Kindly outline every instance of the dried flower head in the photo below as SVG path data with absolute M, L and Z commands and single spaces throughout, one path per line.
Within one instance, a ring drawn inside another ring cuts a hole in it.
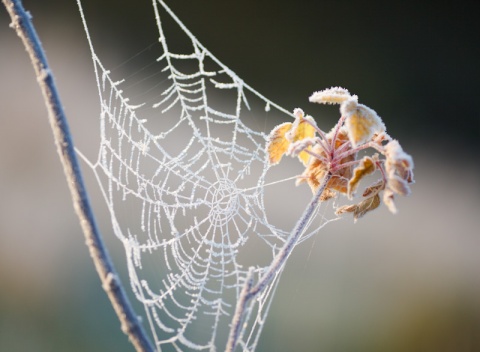
M 330 133 L 326 133 L 319 128 L 311 116 L 305 116 L 302 109 L 294 109 L 295 122 L 291 123 L 284 123 L 274 128 L 269 136 L 267 147 L 270 163 L 277 164 L 284 154 L 299 158 L 305 167 L 304 171 L 297 179 L 296 185 L 307 183 L 315 195 L 327 174 L 329 179 L 320 197 L 321 202 L 334 197 L 338 194 L 343 194 L 352 199 L 361 182 L 367 176 L 378 172 L 382 178 L 365 188 L 362 194 L 363 198 L 358 203 L 337 208 L 336 214 L 353 213 L 355 220 L 378 207 L 382 200 L 392 213 L 397 212 L 394 200 L 395 195 L 410 195 L 409 184 L 413 183 L 413 158 L 404 152 L 397 140 L 393 140 L 386 132 L 385 125 L 374 110 L 358 102 L 358 97 L 339 87 L 335 87 L 316 92 L 310 97 L 310 101 L 323 104 L 340 104 L 341 117 Z M 377 151 L 372 155 L 359 158 L 358 152 L 370 149 Z

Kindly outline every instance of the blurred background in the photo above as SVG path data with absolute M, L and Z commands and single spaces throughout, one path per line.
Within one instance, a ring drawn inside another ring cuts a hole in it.
M 480 352 L 480 165 L 480 114 L 476 104 L 480 95 L 480 50 L 478 12 L 471 1 L 404 2 L 348 1 L 206 1 L 180 0 L 166 2 L 205 46 L 252 87 L 290 111 L 297 106 L 318 117 L 326 108 L 307 103 L 313 91 L 339 85 L 358 95 L 361 102 L 375 109 L 385 122 L 389 132 L 415 160 L 415 183 L 411 197 L 398 200 L 399 214 L 394 216 L 381 208 L 355 224 L 347 217 L 326 227 L 323 232 L 298 247 L 288 263 L 268 317 L 258 351 L 320 351 L 328 352 L 391 351 Z M 27 54 L 9 24 L 5 9 L 0 6 L 0 351 L 128 351 L 132 350 L 99 283 L 81 233 L 54 145 L 44 106 Z M 76 144 L 89 156 L 96 155 L 99 107 L 93 66 L 75 1 L 23 1 L 30 12 L 54 73 Z M 150 1 L 83 1 L 95 48 L 106 66 L 132 69 L 122 59 L 149 47 L 157 37 Z M 124 273 L 122 250 L 109 232 L 109 217 L 100 205 L 95 211 L 119 270 Z M 326 114 L 320 126 L 333 126 L 337 108 Z M 85 168 L 87 182 L 93 182 L 91 172 Z

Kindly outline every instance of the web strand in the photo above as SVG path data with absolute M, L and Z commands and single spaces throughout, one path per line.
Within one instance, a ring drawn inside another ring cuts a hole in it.
M 143 306 L 157 350 L 221 350 L 225 348 L 238 300 L 242 297 L 242 292 L 250 280 L 254 286 L 269 272 L 270 279 L 261 281 L 262 287 L 255 292 L 256 297 L 245 301 L 240 319 L 243 323 L 236 336 L 235 346 L 246 351 L 255 351 L 284 264 L 279 265 L 273 273 L 270 266 L 283 247 L 294 225 L 283 227 L 274 223 L 274 211 L 269 211 L 265 201 L 265 190 L 294 183 L 295 173 L 275 178 L 265 148 L 268 136 L 252 127 L 262 109 L 275 119 L 293 115 L 251 88 L 207 50 L 186 28 L 163 1 L 153 1 L 161 52 L 154 64 L 159 66 L 158 82 L 151 88 L 151 92 L 159 91 L 152 103 L 132 104 L 123 89 L 124 81 L 114 81 L 95 53 L 90 37 L 87 33 L 94 62 L 101 107 L 100 122 L 100 144 L 97 160 L 87 160 L 97 179 L 109 210 L 114 234 L 124 246 L 132 293 Z M 159 13 L 161 9 L 175 21 L 191 45 L 190 52 L 171 52 Z M 310 236 L 327 222 L 323 215 L 306 223 L 293 246 Z M 148 108 L 151 116 L 146 120 L 142 115 Z M 129 215 L 125 216 L 126 204 Z

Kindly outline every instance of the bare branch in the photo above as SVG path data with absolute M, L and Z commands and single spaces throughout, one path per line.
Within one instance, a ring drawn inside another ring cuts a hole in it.
M 48 112 L 50 124 L 54 135 L 55 142 L 70 190 L 74 206 L 86 239 L 86 243 L 88 247 L 99 277 L 121 323 L 122 331 L 127 334 L 137 351 L 154 351 L 153 347 L 142 327 L 130 303 L 100 235 L 94 217 L 87 195 L 68 125 L 53 78 L 46 59 L 44 52 L 32 23 L 30 14 L 23 7 L 20 0 L 2 0 L 12 20 L 11 26 L 16 32 L 22 41 L 30 57 Z

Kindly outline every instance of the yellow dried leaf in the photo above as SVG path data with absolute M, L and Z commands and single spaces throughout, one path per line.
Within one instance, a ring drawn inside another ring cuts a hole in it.
M 288 149 L 290 142 L 286 138 L 286 133 L 292 128 L 292 123 L 286 122 L 275 127 L 270 133 L 267 145 L 267 151 L 269 156 L 269 160 L 272 165 L 279 163 L 282 157 Z
M 377 133 L 383 132 L 385 130 L 385 126 L 376 112 L 363 104 L 359 104 L 354 100 L 350 99 L 341 104 L 341 110 L 342 114 L 347 117 L 344 125 L 347 127 L 349 138 L 351 143 L 354 148 L 368 141 Z
M 302 183 L 307 182 L 311 189 L 314 195 L 317 191 L 321 181 L 324 177 L 327 172 L 326 167 L 321 160 L 314 158 L 316 159 L 312 159 L 300 177 L 297 181 L 297 185 Z M 318 147 L 314 147 L 314 151 L 320 148 Z
M 341 193 L 347 193 L 348 185 L 348 179 L 340 175 L 338 175 L 334 174 L 327 184 L 327 188 L 337 191 Z
M 348 197 L 351 198 L 354 192 L 357 188 L 359 183 L 362 178 L 374 172 L 376 169 L 375 163 L 373 159 L 367 156 L 365 156 L 360 162 L 358 166 L 353 170 L 353 174 L 352 178 L 348 181 Z
M 363 116 L 357 113 L 351 115 L 349 119 L 347 120 L 352 144 L 354 147 L 366 141 L 371 134 L 371 122 L 363 117 Z
M 306 122 L 304 118 L 301 118 L 300 122 L 299 123 L 294 132 L 293 138 L 292 139 L 292 143 L 307 138 L 311 138 L 315 136 L 315 128 L 310 124 Z M 299 161 L 300 160 L 303 164 L 305 166 L 307 165 L 310 158 L 310 155 L 303 151 L 298 154 Z M 310 146 L 309 148 L 306 149 L 310 149 Z

